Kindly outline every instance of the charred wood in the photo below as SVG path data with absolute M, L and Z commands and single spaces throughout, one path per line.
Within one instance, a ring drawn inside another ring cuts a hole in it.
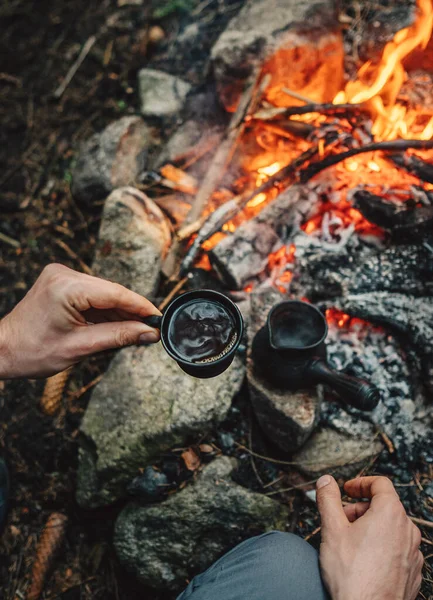
M 396 293 L 404 293 L 416 296 L 433 296 L 433 253 L 429 250 L 428 245 L 418 244 L 410 244 L 391 247 L 380 253 L 359 254 L 356 260 L 350 253 L 326 254 L 300 259 L 297 266 L 297 272 L 294 283 L 299 292 L 314 301 L 318 301 L 347 295 L 379 292 Z
M 396 242 L 416 241 L 425 236 L 433 231 L 433 206 L 425 206 L 417 207 L 416 202 L 412 201 L 408 201 L 400 206 L 380 196 L 372 194 L 365 190 L 359 190 L 353 194 L 354 205 L 362 214 L 366 219 L 391 233 Z
M 289 120 L 263 121 L 259 122 L 263 128 L 277 135 L 291 139 L 301 138 L 307 140 L 318 129 L 310 124 L 288 119 Z
M 247 281 L 264 270 L 267 264 L 269 254 L 288 241 L 293 228 L 300 224 L 305 216 L 312 208 L 308 197 L 300 186 L 292 186 L 280 195 L 254 218 L 243 223 L 234 233 L 223 240 L 209 252 L 210 261 L 221 279 L 230 289 L 241 289 Z
M 433 297 L 415 297 L 408 295 L 382 292 L 353 295 L 348 295 L 339 302 L 339 307 L 347 313 L 378 325 L 386 326 L 411 344 L 416 353 L 420 358 L 425 383 L 432 392 L 433 390 Z
M 328 103 L 326 104 L 316 103 L 306 105 L 290 107 L 284 110 L 283 115 L 288 116 L 303 115 L 313 113 L 319 113 L 323 115 L 337 116 L 342 117 L 349 116 L 360 113 L 362 110 L 362 105 L 356 104 L 336 104 Z
M 423 182 L 433 183 L 433 164 L 424 161 L 420 158 L 414 155 L 404 154 L 395 154 L 389 158 L 398 166 L 422 180 Z
M 402 151 L 413 148 L 413 149 L 424 150 L 433 149 L 433 140 L 397 140 L 395 141 L 373 143 L 357 148 L 353 148 L 347 151 L 341 153 L 330 155 L 321 160 L 311 164 L 302 171 L 300 175 L 300 182 L 306 183 L 322 171 L 339 163 L 347 159 L 360 154 L 379 151 L 387 152 Z

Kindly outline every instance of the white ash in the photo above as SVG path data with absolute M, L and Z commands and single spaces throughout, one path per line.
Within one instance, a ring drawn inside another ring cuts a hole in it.
M 329 362 L 335 368 L 371 381 L 382 391 L 383 399 L 376 409 L 370 413 L 364 413 L 350 407 L 342 407 L 334 402 L 323 402 L 321 420 L 338 430 L 349 434 L 363 437 L 371 433 L 371 424 L 386 433 L 393 443 L 400 458 L 410 462 L 415 444 L 427 434 L 429 427 L 423 398 L 416 394 L 416 383 L 413 379 L 404 351 L 396 339 L 385 331 L 355 320 L 348 328 L 340 328 L 335 325 L 330 324 L 327 345 Z

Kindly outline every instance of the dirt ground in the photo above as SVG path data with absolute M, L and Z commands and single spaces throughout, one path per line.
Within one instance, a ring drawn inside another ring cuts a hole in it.
M 101 205 L 78 206 L 72 198 L 69 189 L 71 169 L 78 143 L 120 116 L 136 112 L 138 104 L 136 73 L 152 59 L 156 50 L 145 48 L 143 41 L 149 18 L 141 7 L 118 7 L 114 0 L 76 0 L 72 2 L 49 0 L 4 0 L 0 6 L 0 208 L 0 316 L 8 312 L 23 296 L 46 263 L 57 261 L 79 270 L 91 264 L 100 220 Z M 29 578 L 35 545 L 48 516 L 54 511 L 64 512 L 69 518 L 64 544 L 44 593 L 46 599 L 81 600 L 134 600 L 140 598 L 158 599 L 155 594 L 138 586 L 119 566 L 111 546 L 112 528 L 120 506 L 89 512 L 80 509 L 74 499 L 79 425 L 91 392 L 82 390 L 105 370 L 111 354 L 104 354 L 87 361 L 73 371 L 60 414 L 53 418 L 43 415 L 38 406 L 43 386 L 41 381 L 0 382 L 0 454 L 4 454 L 11 472 L 12 485 L 11 508 L 7 524 L 0 540 L 0 599 L 11 600 L 23 599 Z M 395 479 L 407 507 L 413 515 L 431 519 L 431 503 L 422 491 L 431 483 L 432 465 L 420 460 L 408 479 L 393 458 L 387 455 L 369 468 L 369 472 L 385 472 Z M 317 513 L 301 492 L 293 492 L 286 499 L 294 509 L 290 530 L 319 542 Z M 94 34 L 97 41 L 60 100 L 54 97 L 54 92 L 86 41 Z M 423 529 L 424 549 L 427 560 L 421 598 L 433 598 L 433 529 Z M 166 45 L 175 36 L 185 15 L 181 10 L 162 17 L 167 36 Z M 225 2 L 209 2 L 217 20 Z M 110 16 L 123 14 L 115 27 L 110 25 Z M 265 468 L 263 461 L 257 461 L 259 470 Z M 192 3 L 185 1 L 176 4 L 186 7 Z M 164 47 L 158 60 L 164 60 Z

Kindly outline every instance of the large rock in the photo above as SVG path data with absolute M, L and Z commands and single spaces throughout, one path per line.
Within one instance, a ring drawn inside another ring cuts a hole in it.
M 286 452 L 292 452 L 300 448 L 311 434 L 318 420 L 322 395 L 322 388 L 310 387 L 306 385 L 306 389 L 294 391 L 278 388 L 261 376 L 258 372 L 251 354 L 251 347 L 255 334 L 265 325 L 268 314 L 271 308 L 285 299 L 283 295 L 274 289 L 268 288 L 257 293 L 253 292 L 251 296 L 251 314 L 248 332 L 248 346 L 247 377 L 252 405 L 260 425 L 266 435 L 278 446 Z
M 110 503 L 124 495 L 126 485 L 139 470 L 151 463 L 162 453 L 174 446 L 185 444 L 189 436 L 207 431 L 225 418 L 233 397 L 240 389 L 244 376 L 244 367 L 240 359 L 236 358 L 230 368 L 215 379 L 201 380 L 186 375 L 159 345 L 148 347 L 133 347 L 125 349 L 117 354 L 104 378 L 93 393 L 82 424 L 83 444 L 80 454 L 77 497 L 80 504 L 87 507 L 93 507 Z
M 206 569 L 223 554 L 240 542 L 254 535 L 276 529 L 285 529 L 287 509 L 273 500 L 242 487 L 230 480 L 234 464 L 228 457 L 221 457 L 209 465 L 192 485 L 172 496 L 164 503 L 152 506 L 129 505 L 121 513 L 116 524 L 115 535 L 115 548 L 122 563 L 145 584 L 153 588 L 178 591 L 196 574 Z
M 187 96 L 191 89 L 191 85 L 180 78 L 154 69 L 146 68 L 140 70 L 138 75 L 139 81 L 139 89 L 141 105 L 141 113 L 147 117 L 170 117 L 179 113 L 182 111 Z
M 318 102 L 330 101 L 341 88 L 343 77 L 343 45 L 337 17 L 336 2 L 332 0 L 250 0 L 232 20 L 213 47 L 212 60 L 220 96 L 225 106 L 231 111 L 236 107 L 246 78 L 258 67 L 264 66 L 264 71 L 273 74 L 268 99 L 283 105 L 293 103 L 293 99 L 283 93 L 281 88 L 286 87 L 303 94 Z
M 381 452 L 384 446 L 372 431 L 370 436 L 359 436 L 347 435 L 330 428 L 321 428 L 314 433 L 304 446 L 294 457 L 294 461 L 298 463 L 300 469 L 310 477 L 314 478 L 330 472 L 337 476 L 349 478 L 357 474 L 361 467 L 365 465 Z
M 165 257 L 171 241 L 171 236 L 167 220 L 157 205 L 143 193 L 131 187 L 116 189 L 107 199 L 104 208 L 93 269 L 96 275 L 119 283 L 142 295 L 152 298 L 156 290 L 159 280 L 161 261 Z
M 143 170 L 145 166 L 147 155 L 146 149 L 153 143 L 150 131 L 139 116 L 126 116 L 112 123 L 101 132 L 95 134 L 81 146 L 75 166 L 72 173 L 71 193 L 77 201 L 89 204 L 105 197 L 115 188 L 132 184 Z

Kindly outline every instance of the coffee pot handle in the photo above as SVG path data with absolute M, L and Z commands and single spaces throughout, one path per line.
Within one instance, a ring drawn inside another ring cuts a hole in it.
M 321 359 L 315 359 L 310 362 L 307 368 L 308 374 L 312 375 L 317 383 L 324 383 L 329 385 L 346 402 L 357 409 L 365 411 L 371 411 L 376 407 L 381 399 L 381 391 L 373 384 L 363 379 L 344 374 L 331 369 L 325 361 Z

